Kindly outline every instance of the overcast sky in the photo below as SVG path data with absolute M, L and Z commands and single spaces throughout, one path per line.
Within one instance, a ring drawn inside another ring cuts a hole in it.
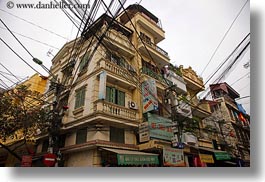
M 222 39 L 243 6 L 247 0 L 153 0 L 142 0 L 141 4 L 160 19 L 167 38 L 158 45 L 168 52 L 170 56 L 172 64 L 186 67 L 190 66 L 206 81 L 209 76 L 217 67 L 220 63 L 224 61 L 240 42 L 250 31 L 250 10 L 248 2 L 234 23 L 223 42 L 217 51 L 210 64 L 202 75 L 201 74 Z M 77 30 L 61 10 L 57 9 L 19 9 L 15 8 L 9 9 L 6 5 L 10 0 L 0 0 L 0 17 L 8 26 L 13 31 L 28 37 L 28 38 L 15 34 L 35 57 L 40 58 L 49 69 L 53 55 L 47 56 L 47 52 L 51 49 L 54 56 L 66 42 L 75 38 Z M 228 75 L 224 81 L 231 84 L 240 79 L 239 81 L 231 86 L 240 93 L 241 97 L 250 96 L 250 78 L 246 76 L 241 79 L 241 77 L 248 74 L 250 68 L 246 69 L 242 66 L 250 60 L 250 49 L 247 52 L 234 68 L 232 73 Z M 31 75 L 35 72 L 24 63 L 0 41 L 0 47 L 1 55 L 0 62 L 9 69 L 16 75 L 24 78 Z M 36 69 L 46 76 L 47 74 L 44 70 L 34 63 L 28 53 L 24 51 L 8 31 L 3 29 L 4 25 L 0 23 L 0 37 L 6 41 L 17 53 Z M 250 98 L 238 100 L 242 104 L 249 114 L 250 111 Z M 14 16 L 14 15 L 31 22 L 53 32 L 51 33 L 24 21 Z M 40 0 L 34 0 L 30 1 L 24 0 L 20 0 L 19 3 L 38 3 Z M 0 74 L 0 78 L 10 86 L 13 84 Z M 128 0 L 125 6 L 138 2 L 140 0 Z M 7 72 L 0 64 L 0 73 Z M 10 80 L 17 81 L 14 77 L 9 76 L 5 74 Z M 88 0 L 81 0 L 85 4 Z M 102 15 L 98 12 L 98 16 Z M 41 44 L 44 43 L 49 45 Z

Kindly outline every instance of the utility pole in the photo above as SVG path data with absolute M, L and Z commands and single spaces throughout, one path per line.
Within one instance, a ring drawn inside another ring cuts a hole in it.
M 176 133 L 178 139 L 176 147 L 180 149 L 182 149 L 184 148 L 184 144 L 182 143 L 182 139 L 184 124 L 184 120 L 177 120 L 179 114 L 178 112 L 179 108 L 179 104 L 177 90 L 177 85 L 175 84 L 172 86 L 168 87 L 165 91 L 165 98 L 168 100 L 168 104 L 171 104 L 171 116 L 173 124 L 173 126 L 177 128 L 177 132 L 173 134 L 175 135 Z
M 48 154 L 54 154 L 56 157 L 55 162 L 58 166 L 58 162 L 61 160 L 62 156 L 59 147 L 60 131 L 63 114 L 65 112 L 60 112 L 68 109 L 68 107 L 66 106 L 62 106 L 61 100 L 60 98 L 65 89 L 65 86 L 57 81 L 55 76 L 49 71 L 49 72 L 51 76 L 51 83 L 50 87 L 55 90 L 54 91 L 55 98 L 52 104 L 52 108 L 49 114 L 51 119 L 48 130 L 49 138 L 49 142 L 48 151 L 47 149 Z M 38 64 L 42 66 L 43 66 L 42 61 L 34 57 L 33 61 Z

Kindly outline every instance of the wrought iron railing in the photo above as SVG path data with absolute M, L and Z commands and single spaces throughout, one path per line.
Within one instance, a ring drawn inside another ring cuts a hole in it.
M 141 73 L 144 74 L 145 74 L 163 83 L 164 84 L 169 85 L 167 86 L 172 86 L 173 84 L 173 82 L 165 78 L 164 79 L 162 75 L 157 73 L 150 69 L 146 67 L 142 67 L 141 69 Z

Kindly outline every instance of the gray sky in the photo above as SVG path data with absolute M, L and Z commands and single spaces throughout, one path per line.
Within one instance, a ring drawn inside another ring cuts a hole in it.
M 227 31 L 246 1 L 246 0 L 162 0 L 142 0 L 141 4 L 161 20 L 164 31 L 167 38 L 158 45 L 168 52 L 171 59 L 171 63 L 178 65 L 190 66 L 200 75 L 206 65 L 210 59 L 214 51 Z M 0 0 L 0 17 L 8 26 L 13 31 L 50 45 L 48 46 L 15 34 L 23 43 L 35 57 L 41 59 L 48 68 L 51 66 L 51 60 L 53 56 L 48 57 L 47 52 L 51 49 L 54 56 L 64 43 L 75 38 L 77 30 L 60 9 L 18 9 L 16 8 L 8 9 L 6 5 L 9 0 Z M 208 77 L 217 67 L 234 49 L 239 43 L 250 31 L 250 11 L 248 2 L 224 40 L 203 75 L 204 82 Z M 24 77 L 34 74 L 34 71 L 13 54 L 1 41 L 0 46 L 1 55 L 0 62 L 9 69 L 16 75 Z M 44 75 L 48 75 L 45 71 L 33 62 L 30 57 L 7 31 L 1 28 L 5 26 L 0 24 L 0 37 L 3 39 L 30 64 Z M 232 73 L 227 76 L 225 80 L 228 84 L 232 84 L 250 71 L 250 69 L 246 69 L 242 66 L 250 60 L 250 53 L 249 49 L 242 59 L 237 64 Z M 241 97 L 250 96 L 250 80 L 247 76 L 231 86 L 240 93 Z M 66 38 L 65 39 L 30 24 L 7 13 L 10 13 L 56 33 Z M 249 113 L 250 111 L 250 97 L 239 101 Z M 19 3 L 38 3 L 40 0 L 34 0 L 30 1 L 24 0 L 20 0 Z M 125 7 L 139 1 L 134 0 L 128 0 Z M 4 68 L 0 66 L 0 71 L 7 72 Z M 0 79 L 7 80 L 0 74 Z M 14 77 L 8 76 L 12 80 L 16 81 Z M 7 81 L 8 86 L 13 84 Z M 81 0 L 85 4 L 87 0 Z

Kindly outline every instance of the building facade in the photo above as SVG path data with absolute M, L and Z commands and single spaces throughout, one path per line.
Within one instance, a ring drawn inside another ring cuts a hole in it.
M 241 165 L 248 166 L 250 165 L 250 116 L 246 112 L 241 105 L 236 102 L 236 98 L 240 98 L 239 92 L 238 94 L 231 86 L 225 82 L 223 83 L 214 84 L 210 85 L 211 94 L 214 102 L 211 105 L 212 115 L 216 117 L 219 122 L 218 124 L 220 128 L 221 136 L 220 140 L 222 149 L 227 151 L 232 157 L 236 159 L 239 166 Z
M 25 136 L 24 136 L 22 129 L 15 132 L 16 137 L 13 136 L 8 138 L 4 141 L 0 140 L 0 142 L 6 146 L 20 157 L 24 155 L 33 155 L 28 153 L 30 150 L 33 154 L 35 152 L 35 148 L 36 144 L 33 136 L 24 143 Z M 48 77 L 37 75 L 39 74 L 35 74 L 23 82 L 19 84 L 14 88 L 11 90 L 17 90 L 15 89 L 21 86 L 25 86 L 29 91 L 35 92 L 40 95 L 44 94 L 47 85 Z M 7 167 L 12 167 L 19 166 L 21 165 L 21 161 L 20 161 L 5 149 L 1 147 L 0 150 L 0 166 Z M 38 106 L 39 102 L 31 97 L 27 96 L 25 102 L 25 107 L 32 107 L 32 105 L 34 105 Z M 17 99 L 19 98 L 14 98 L 14 102 Z M 6 92 L 10 92 L 6 90 L 2 92 Z

